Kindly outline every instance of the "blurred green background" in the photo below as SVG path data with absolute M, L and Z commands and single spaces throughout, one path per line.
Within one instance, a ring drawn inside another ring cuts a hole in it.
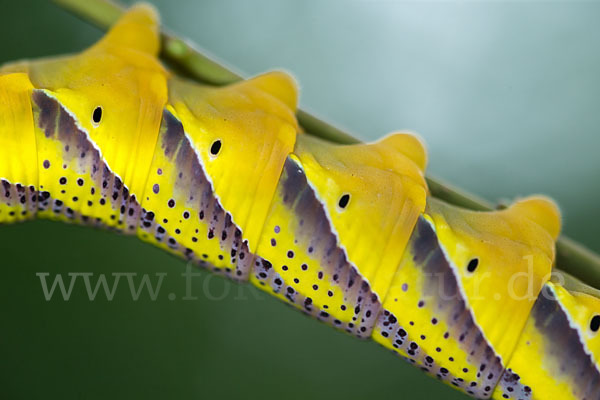
M 567 234 L 598 251 L 600 247 L 600 192 L 598 150 L 600 142 L 600 25 L 597 21 L 599 2 L 462 2 L 327 1 L 153 0 L 167 28 L 190 39 L 248 76 L 275 68 L 290 70 L 302 84 L 301 105 L 368 141 L 393 130 L 408 129 L 420 133 L 429 145 L 430 173 L 494 201 L 537 192 L 550 194 L 561 204 Z M 193 281 L 194 302 L 179 300 L 185 294 L 184 263 L 134 239 L 94 230 L 42 221 L 0 228 L 2 254 L 0 352 L 2 399 L 70 398 L 254 398 L 327 399 L 334 398 L 465 399 L 373 343 L 358 341 L 305 317 L 250 287 L 234 285 L 204 273 Z M 101 36 L 100 32 L 44 0 L 2 1 L 0 19 L 1 61 L 81 51 Z M 145 295 L 133 302 L 126 286 L 120 286 L 113 301 L 89 301 L 80 280 L 70 301 L 44 299 L 37 273 L 94 272 L 168 273 L 156 302 Z M 176 293 L 177 299 L 170 302 L 167 293 Z

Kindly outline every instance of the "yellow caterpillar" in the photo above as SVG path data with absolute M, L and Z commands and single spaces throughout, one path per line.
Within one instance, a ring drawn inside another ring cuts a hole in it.
M 159 48 L 157 17 L 150 7 L 136 6 L 130 10 L 98 44 L 75 56 L 11 64 L 0 69 L 0 222 L 11 223 L 39 217 L 109 228 L 137 237 L 238 281 L 248 281 L 319 320 L 361 338 L 372 338 L 428 373 L 477 398 L 512 399 L 600 399 L 599 355 L 600 299 L 592 288 L 564 286 L 550 277 L 554 260 L 554 243 L 560 231 L 560 214 L 553 202 L 541 196 L 524 198 L 503 211 L 475 212 L 453 207 L 429 196 L 425 181 L 426 151 L 418 138 L 397 132 L 373 144 L 339 146 L 302 134 L 295 119 L 297 90 L 293 79 L 278 71 L 220 89 L 195 84 L 172 75 L 156 59 Z

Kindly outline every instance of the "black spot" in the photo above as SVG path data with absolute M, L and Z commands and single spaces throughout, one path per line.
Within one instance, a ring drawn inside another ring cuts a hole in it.
M 350 199 L 350 195 L 349 194 L 345 194 L 341 196 L 338 203 L 339 207 L 343 209 L 348 205 Z
M 216 156 L 219 152 L 221 148 L 221 142 L 220 140 L 216 140 L 216 141 L 212 143 L 210 150 L 211 154 Z
M 102 116 L 102 107 L 99 106 L 95 108 L 93 112 L 92 119 L 95 124 L 99 124 L 101 120 Z
M 467 271 L 471 273 L 473 273 L 476 269 L 478 265 L 478 258 L 474 258 L 470 260 L 467 267 Z
M 597 332 L 600 328 L 600 315 L 596 315 L 591 319 L 590 324 L 590 328 L 592 332 Z

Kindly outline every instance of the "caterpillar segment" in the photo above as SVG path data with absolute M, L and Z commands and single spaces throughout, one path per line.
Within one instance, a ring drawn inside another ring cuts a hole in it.
M 549 278 L 554 255 L 554 236 L 536 222 L 541 213 L 555 225 L 559 223 L 559 216 L 553 204 L 546 199 L 534 197 L 522 200 L 506 210 L 485 213 L 469 211 L 450 206 L 433 198 L 428 198 L 426 211 L 419 219 L 383 306 L 383 310 L 374 333 L 374 339 L 421 367 L 424 371 L 461 389 L 471 395 L 481 398 L 490 397 L 510 357 L 534 302 L 544 283 Z
M 554 279 L 545 284 L 534 306 L 518 341 L 516 348 L 504 374 L 494 392 L 494 398 L 501 399 L 591 399 L 600 399 L 600 372 L 598 354 L 600 354 L 600 338 L 598 334 L 600 327 L 600 299 L 599 292 L 590 288 L 565 288 Z
M 176 79 L 169 80 L 169 100 L 146 188 L 145 209 L 161 211 L 155 236 L 141 237 L 168 247 L 177 246 L 176 251 L 184 250 L 186 257 L 196 259 L 203 264 L 210 264 L 213 270 L 237 280 L 248 280 L 262 228 L 286 157 L 293 149 L 297 128 L 293 110 L 289 108 L 290 98 L 296 95 L 296 89 L 289 77 L 280 73 L 271 73 L 226 88 L 216 89 Z M 160 236 L 166 233 L 171 236 L 165 241 Z
M 37 149 L 33 131 L 33 115 L 31 105 L 31 97 L 32 85 L 25 73 L 14 73 L 12 74 L 0 75 L 0 169 L 2 173 L 2 186 L 0 190 L 0 222 L 8 223 L 27 220 L 32 218 L 37 214 L 38 192 Z
M 419 165 L 396 149 L 407 143 L 420 148 L 420 144 L 414 137 L 398 134 L 369 145 L 337 146 L 303 135 L 298 136 L 294 153 L 288 157 L 258 246 L 258 256 L 250 282 L 322 321 L 362 338 L 370 336 L 384 297 L 414 223 L 425 206 L 426 190 L 422 170 Z M 391 248 L 399 251 L 390 253 Z
M 39 217 L 104 226 L 128 233 L 135 233 L 142 215 L 141 200 L 161 121 L 162 112 L 167 100 L 166 71 L 156 58 L 159 46 L 157 16 L 148 6 L 136 6 L 120 20 L 102 40 L 78 55 L 8 65 L 0 71 L 5 79 L 27 74 L 29 80 L 28 95 L 33 125 L 20 131 L 25 139 L 12 138 L 14 146 L 21 146 L 29 142 L 35 142 L 23 155 L 36 149 L 35 164 L 27 166 L 34 177 L 27 177 L 39 193 L 32 196 Z M 16 186 L 25 184 L 17 180 L 8 181 Z M 16 159 L 16 154 L 12 154 L 7 160 Z
M 424 175 L 427 160 L 424 145 L 411 134 L 394 134 L 372 144 L 339 146 L 302 134 L 296 121 L 297 87 L 291 77 L 278 71 L 222 88 L 212 88 L 174 77 L 158 63 L 158 19 L 151 7 L 135 6 L 95 45 L 78 55 L 8 65 L 0 69 L 0 222 L 14 222 L 37 217 L 98 226 L 130 234 L 230 278 L 250 282 L 313 317 L 360 338 L 370 338 L 439 379 L 475 397 L 502 399 L 599 399 L 600 301 L 596 291 L 549 280 L 554 260 L 554 243 L 560 230 L 560 215 L 554 203 L 540 196 L 522 199 L 503 211 L 469 212 L 429 197 Z

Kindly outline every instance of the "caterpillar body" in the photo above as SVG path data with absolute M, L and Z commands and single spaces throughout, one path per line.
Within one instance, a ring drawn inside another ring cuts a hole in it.
M 426 153 L 421 141 L 411 134 L 395 133 L 373 144 L 339 146 L 302 134 L 295 118 L 297 91 L 293 79 L 278 71 L 223 88 L 207 87 L 173 76 L 156 59 L 159 48 L 157 17 L 151 8 L 135 5 L 95 46 L 75 56 L 11 64 L 0 69 L 0 222 L 9 223 L 44 218 L 107 228 L 137 237 L 237 281 L 247 281 L 321 321 L 360 338 L 373 339 L 431 375 L 475 397 L 501 399 L 600 399 L 600 298 L 594 288 L 566 286 L 551 278 L 555 242 L 560 230 L 560 213 L 552 201 L 540 195 L 522 199 L 502 211 L 474 212 L 451 206 L 429 196 L 424 176 Z

